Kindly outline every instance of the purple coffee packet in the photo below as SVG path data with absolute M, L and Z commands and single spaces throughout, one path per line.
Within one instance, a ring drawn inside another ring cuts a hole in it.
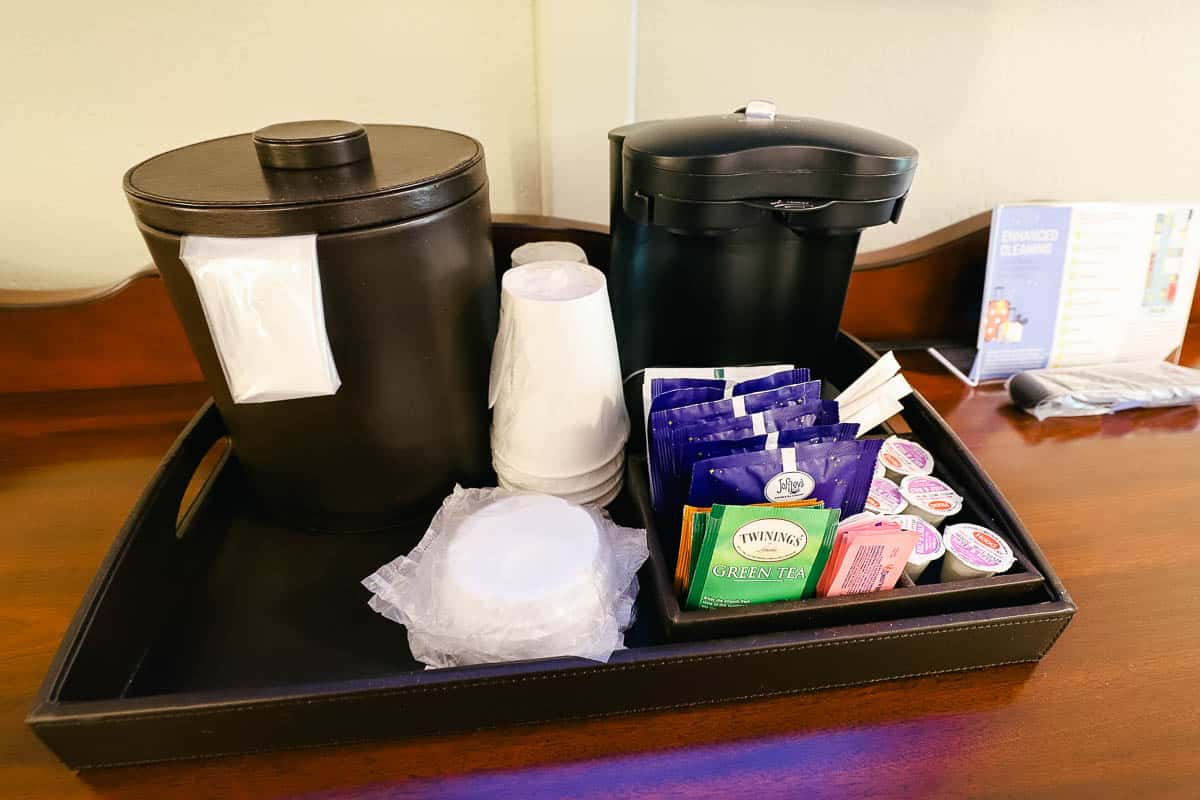
M 683 389 L 703 388 L 717 390 L 716 395 L 690 402 L 703 402 L 709 400 L 758 392 L 789 385 L 807 382 L 810 378 L 810 371 L 805 368 L 796 368 L 776 372 L 760 378 L 749 379 L 738 382 L 721 378 L 689 378 L 685 377 L 669 378 L 652 378 L 650 396 L 652 400 L 666 393 Z M 685 403 L 674 403 L 656 408 L 652 402 L 651 410 L 658 410 L 662 408 L 677 407 Z
M 798 404 L 771 409 L 736 418 L 726 417 L 671 429 L 669 445 L 660 444 L 650 452 L 655 465 L 651 472 L 652 497 L 658 497 L 653 493 L 674 478 L 680 485 L 680 496 L 686 493 L 691 471 L 678 468 L 675 463 L 677 455 L 684 444 L 695 441 L 712 441 L 733 440 L 793 428 L 800 428 L 839 423 L 838 402 L 813 399 Z M 656 508 L 671 509 L 664 495 L 664 499 Z
M 724 395 L 724 390 L 716 387 L 689 387 L 665 391 L 652 398 L 649 413 L 662 410 L 722 399 Z
M 650 438 L 649 466 L 652 501 L 656 511 L 666 511 L 662 490 L 662 480 L 670 475 L 671 445 L 670 431 L 674 428 L 711 419 L 742 417 L 769 409 L 795 405 L 820 398 L 821 381 L 809 381 L 759 392 L 652 412 L 650 416 L 649 434 Z
M 734 439 L 723 439 L 687 442 L 674 448 L 671 466 L 672 472 L 663 482 L 664 502 L 668 508 L 682 505 L 688 490 L 693 465 L 700 461 L 735 454 L 766 451 L 802 444 L 854 440 L 860 427 L 853 423 L 802 427 L 791 427 L 765 434 Z
M 730 440 L 765 434 L 788 429 L 838 424 L 840 420 L 838 403 L 833 400 L 810 400 L 803 403 L 768 410 L 743 417 L 711 420 L 677 428 L 671 431 L 671 447 L 675 450 L 687 442 Z
M 742 505 L 766 502 L 786 502 L 812 498 L 822 500 L 827 508 L 840 508 L 842 518 L 862 512 L 869 489 L 875 462 L 882 442 L 879 438 L 797 445 L 777 450 L 736 454 L 697 462 L 693 467 L 687 505 L 707 507 L 717 504 Z

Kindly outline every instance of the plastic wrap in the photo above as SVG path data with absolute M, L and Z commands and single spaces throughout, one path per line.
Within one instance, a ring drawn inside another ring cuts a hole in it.
M 623 632 L 632 624 L 637 590 L 636 572 L 648 556 L 645 530 L 617 526 L 599 508 L 578 506 L 550 495 L 457 487 L 441 506 L 419 544 L 409 554 L 384 565 L 362 583 L 373 594 L 369 607 L 406 627 L 413 657 L 434 668 L 560 656 L 576 656 L 604 662 L 623 645 Z
M 1200 401 L 1200 371 L 1165 362 L 1140 362 L 1091 367 L 1035 370 L 1021 373 L 1009 379 L 1007 387 L 1013 402 L 1040 420 L 1058 416 L 1084 416 L 1106 414 L 1139 407 L 1160 407 L 1192 404 Z
M 341 383 L 327 337 L 315 235 L 282 237 L 181 237 L 180 258 L 193 280 L 232 399 L 236 403 L 265 402 L 335 394 Z

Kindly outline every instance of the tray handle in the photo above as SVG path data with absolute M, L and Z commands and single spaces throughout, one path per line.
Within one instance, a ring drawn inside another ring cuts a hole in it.
M 84 700 L 125 695 L 129 664 L 140 661 L 142 645 L 160 628 L 169 608 L 151 599 L 167 596 L 167 589 L 187 572 L 195 550 L 176 537 L 180 508 L 192 478 L 216 442 L 228 433 L 216 408 L 210 399 L 188 424 L 162 460 L 105 557 L 62 641 L 40 693 L 34 710 L 51 700 Z M 231 455 L 227 450 L 196 497 L 199 501 L 210 488 Z M 201 503 L 196 501 L 184 514 L 179 528 L 184 528 Z M 127 591 L 130 585 L 139 587 L 136 592 Z M 116 586 L 125 586 L 126 590 L 112 590 Z

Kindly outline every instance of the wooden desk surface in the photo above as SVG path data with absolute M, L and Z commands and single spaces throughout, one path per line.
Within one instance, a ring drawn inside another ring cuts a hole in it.
M 206 395 L 199 385 L 0 397 L 0 793 L 7 796 L 219 796 L 608 797 L 632 795 L 793 797 L 812 796 L 1196 797 L 1200 792 L 1200 535 L 1200 413 L 1193 407 L 1039 423 L 1007 406 L 999 389 L 969 390 L 920 354 L 903 357 L 906 373 L 966 442 L 1021 515 L 1080 606 L 1078 616 L 1042 663 L 729 705 L 384 744 L 312 750 L 74 774 L 60 765 L 23 725 L 23 716 L 64 629 L 103 554 L 163 452 Z M 1184 361 L 1200 366 L 1200 329 L 1193 329 Z

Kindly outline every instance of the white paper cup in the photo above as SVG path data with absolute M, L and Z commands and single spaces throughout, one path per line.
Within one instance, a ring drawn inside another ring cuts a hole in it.
M 984 527 L 972 524 L 955 524 L 947 527 L 943 537 L 945 552 L 941 573 L 942 582 L 986 577 L 1005 572 L 1010 569 L 1015 561 L 1015 557 L 1008 543 L 996 533 Z
M 901 494 L 908 503 L 907 513 L 920 517 L 936 527 L 941 524 L 946 517 L 953 516 L 961 511 L 963 498 L 941 480 L 931 476 L 908 476 L 901 481 L 899 488 Z
M 564 490 L 540 489 L 511 479 L 503 473 L 498 473 L 499 482 L 501 487 L 515 491 L 530 491 L 553 495 L 577 504 L 581 504 L 593 502 L 598 498 L 604 496 L 615 488 L 619 489 L 623 478 L 623 465 L 597 483 L 571 491 Z
M 934 468 L 934 460 L 929 452 L 922 446 L 914 442 L 895 436 L 890 436 L 884 442 L 880 450 L 877 463 L 885 468 L 885 477 L 898 482 L 909 476 L 930 475 Z
M 592 267 L 574 262 L 556 261 L 529 264 L 506 271 L 502 279 L 501 321 L 493 356 L 489 396 L 493 411 L 492 446 L 495 458 L 518 472 L 545 478 L 572 478 L 600 469 L 622 452 L 629 433 L 616 341 L 604 274 Z
M 516 470 L 494 456 L 493 465 L 498 476 L 502 482 L 516 486 L 526 491 L 535 491 L 558 495 L 585 492 L 610 482 L 613 477 L 621 473 L 624 468 L 625 454 L 622 450 L 617 456 L 600 468 L 578 476 L 563 478 L 554 478 L 532 475 Z
M 526 264 L 549 261 L 570 261 L 584 264 L 588 263 L 585 251 L 579 246 L 571 242 L 557 241 L 540 241 L 527 243 L 518 247 L 511 252 L 510 261 L 512 267 L 518 267 Z
M 620 482 L 616 487 L 601 497 L 586 503 L 586 505 L 591 505 L 600 507 L 604 507 L 611 503 L 619 494 L 622 487 Z

